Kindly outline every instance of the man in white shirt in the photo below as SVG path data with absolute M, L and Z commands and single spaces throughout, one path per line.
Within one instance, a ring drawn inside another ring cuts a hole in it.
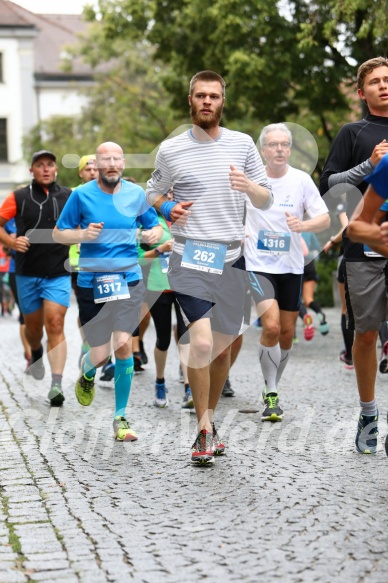
M 251 286 L 251 292 L 261 318 L 262 330 L 259 346 L 259 359 L 265 386 L 262 394 L 265 407 L 262 416 L 263 421 L 280 421 L 284 413 L 279 405 L 278 384 L 288 361 L 292 347 L 295 324 L 299 313 L 304 266 L 301 232 L 318 232 L 330 226 L 330 220 L 327 208 L 310 176 L 304 172 L 289 166 L 288 161 L 291 155 L 292 135 L 286 125 L 280 123 L 267 125 L 261 132 L 260 139 L 262 154 L 265 159 L 267 176 L 274 196 L 274 204 L 267 213 L 259 213 L 248 199 L 247 206 L 245 255 L 248 275 Z M 309 217 L 304 220 L 305 212 Z

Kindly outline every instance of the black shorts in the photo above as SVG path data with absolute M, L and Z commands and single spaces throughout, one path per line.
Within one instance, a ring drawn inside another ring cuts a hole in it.
M 344 274 L 344 262 L 342 254 L 338 259 L 337 272 L 337 279 L 338 283 L 344 284 L 345 283 Z
M 93 289 L 91 288 L 78 287 L 78 300 L 80 321 L 83 328 L 86 339 L 91 347 L 101 346 L 109 342 L 113 331 L 121 331 L 132 334 L 139 324 L 141 306 L 143 302 L 144 294 L 144 285 L 142 280 L 138 280 L 127 284 L 131 298 L 95 304 L 94 300 Z
M 184 322 L 182 313 L 174 292 L 170 291 L 159 292 L 150 290 L 146 290 L 145 301 L 150 308 L 151 315 L 154 322 L 156 333 L 156 347 L 163 351 L 168 349 L 170 344 L 172 329 L 172 305 L 175 309 L 177 326 L 177 334 L 180 344 L 189 344 L 189 335 L 187 332 L 187 328 Z
M 222 275 L 188 269 L 181 266 L 182 256 L 173 252 L 170 258 L 168 276 L 171 289 L 175 292 L 177 300 L 181 308 L 185 323 L 187 325 L 203 318 L 210 318 L 212 330 L 226 335 L 236 335 L 241 332 L 244 313 L 244 304 L 246 292 L 246 282 L 245 259 L 243 255 L 234 262 L 225 263 Z
M 251 287 L 252 296 L 256 304 L 269 299 L 276 299 L 281 310 L 288 311 L 299 311 L 301 300 L 302 285 L 303 279 L 303 274 L 293 274 L 289 273 L 283 274 L 274 274 L 262 272 L 257 272 L 249 271 L 248 276 Z
M 303 281 L 318 281 L 318 275 L 316 271 L 314 262 L 312 259 L 309 263 L 304 266 L 304 267 Z

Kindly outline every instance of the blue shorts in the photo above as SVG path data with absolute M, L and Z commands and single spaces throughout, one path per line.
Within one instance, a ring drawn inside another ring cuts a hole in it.
M 16 275 L 16 280 L 19 304 L 22 314 L 30 314 L 41 308 L 43 304 L 43 300 L 48 300 L 66 307 L 70 307 L 71 281 L 71 276 L 67 275 L 50 278 L 46 277 L 41 278 L 32 276 Z

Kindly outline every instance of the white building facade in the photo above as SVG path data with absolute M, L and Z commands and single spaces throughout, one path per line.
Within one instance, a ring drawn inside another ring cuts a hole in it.
M 0 0 L 0 200 L 17 186 L 29 180 L 28 162 L 23 159 L 22 141 L 24 136 L 39 122 L 54 115 L 77 115 L 87 103 L 87 98 L 79 91 L 94 84 L 92 73 L 88 68 L 81 64 L 69 74 L 62 72 L 60 66 L 60 58 L 63 46 L 77 42 L 76 33 L 82 31 L 86 25 L 79 16 L 59 15 L 36 15 L 7 0 Z

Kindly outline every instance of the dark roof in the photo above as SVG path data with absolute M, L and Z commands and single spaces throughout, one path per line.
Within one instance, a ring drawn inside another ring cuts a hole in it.
M 28 26 L 36 28 L 38 33 L 34 41 L 34 64 L 35 74 L 48 77 L 62 73 L 61 62 L 66 46 L 74 45 L 77 41 L 77 34 L 85 31 L 88 25 L 80 15 L 35 14 L 8 0 L 0 0 L 0 29 L 6 17 L 9 26 Z M 73 70 L 66 77 L 93 76 L 90 67 L 79 59 L 74 59 Z

